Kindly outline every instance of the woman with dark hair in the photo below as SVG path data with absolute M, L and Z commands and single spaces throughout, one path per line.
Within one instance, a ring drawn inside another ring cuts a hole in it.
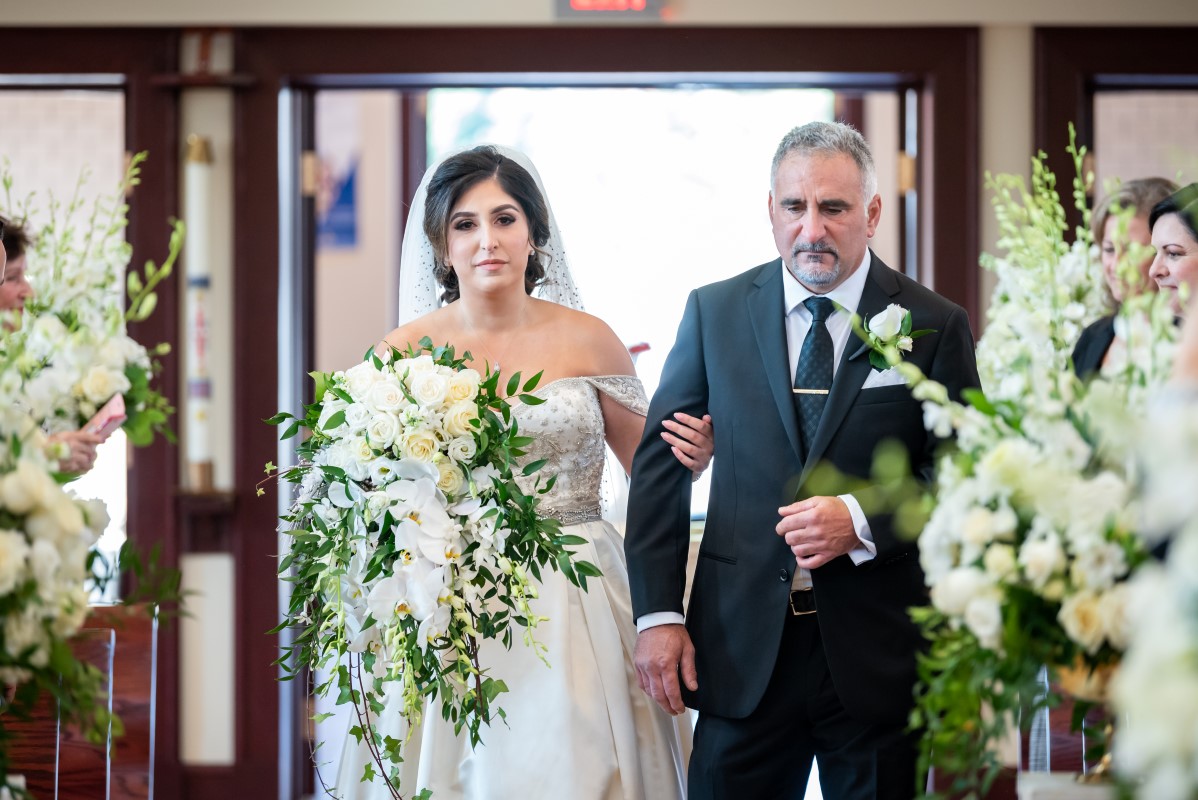
M 1184 304 L 1198 289 L 1198 183 L 1192 183 L 1175 192 L 1152 209 L 1149 221 L 1155 255 L 1149 273 L 1160 290 L 1170 293 L 1174 313 L 1184 315 Z
M 601 568 L 604 576 L 581 591 L 558 572 L 544 571 L 534 610 L 548 619 L 537 627 L 537 639 L 547 646 L 548 668 L 530 648 L 482 640 L 479 661 L 510 690 L 498 698 L 507 718 L 483 731 L 483 744 L 475 749 L 436 713 L 429 713 L 412 737 L 401 768 L 401 789 L 432 789 L 434 798 L 504 799 L 508 798 L 660 800 L 683 797 L 690 735 L 689 720 L 665 715 L 638 687 L 633 659 L 636 635 L 621 533 L 601 515 L 599 498 L 607 443 L 626 472 L 644 428 L 647 400 L 626 347 L 603 321 L 582 312 L 557 227 L 534 168 L 521 153 L 479 146 L 447 158 L 427 175 L 410 213 L 401 262 L 401 320 L 407 320 L 384 341 L 403 350 L 425 337 L 473 354 L 476 368 L 544 375 L 535 393 L 543 403 L 512 408 L 521 430 L 534 436 L 527 460 L 548 459 L 543 474 L 558 476 L 552 491 L 542 496 L 541 512 L 562 521 L 563 531 L 586 540 L 575 552 Z M 713 450 L 709 421 L 682 416 L 666 436 L 681 463 L 701 472 Z M 390 798 L 387 789 L 359 783 L 369 756 L 364 746 L 349 743 L 341 761 L 336 796 L 344 798 Z M 375 725 L 382 733 L 402 739 L 406 734 L 397 712 L 384 712 Z
M 1113 300 L 1118 306 L 1128 296 L 1155 289 L 1155 284 L 1147 274 L 1153 260 L 1150 256 L 1133 265 L 1125 264 L 1128 247 L 1135 245 L 1145 250 L 1150 246 L 1148 215 L 1153 207 L 1177 189 L 1176 184 L 1168 179 L 1154 177 L 1127 181 L 1097 205 L 1092 218 L 1093 239 L 1099 243 L 1104 277 Z M 1072 358 L 1075 372 L 1083 380 L 1099 372 L 1118 346 L 1114 313 L 1094 322 L 1083 331 L 1074 349 Z
M 26 300 L 33 296 L 33 290 L 27 279 L 25 270 L 26 264 L 25 255 L 31 243 L 28 235 L 23 226 L 12 221 L 0 220 L 0 240 L 3 244 L 4 258 L 4 266 L 0 276 L 0 311 L 22 311 Z
M 0 312 L 18 311 L 23 312 L 26 301 L 33 297 L 34 291 L 26 275 L 26 254 L 32 244 L 29 234 L 23 225 L 0 218 L 0 266 Z M 91 470 L 96 458 L 96 448 L 103 440 L 101 436 L 80 430 L 55 433 L 49 436 L 48 440 L 52 445 L 61 444 L 66 446 L 67 454 L 58 460 L 58 468 L 64 473 L 81 474 Z

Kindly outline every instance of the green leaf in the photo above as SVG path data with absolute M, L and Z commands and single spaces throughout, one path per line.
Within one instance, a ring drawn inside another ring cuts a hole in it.
M 522 471 L 522 475 L 529 476 L 542 468 L 547 463 L 548 459 L 540 459 L 526 464 Z
M 538 372 L 524 383 L 521 391 L 525 393 L 533 391 L 539 383 L 543 375 L 543 370 Z
M 509 379 L 506 386 L 505 394 L 510 397 L 511 396 L 516 395 L 520 385 L 520 378 L 521 374 L 517 370 Z

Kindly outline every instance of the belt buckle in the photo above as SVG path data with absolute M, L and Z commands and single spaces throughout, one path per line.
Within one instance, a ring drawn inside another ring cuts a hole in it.
M 789 604 L 793 616 L 800 616 L 814 614 L 818 611 L 815 607 L 810 610 L 799 610 L 795 605 L 795 599 L 797 594 L 804 593 L 808 593 L 812 592 L 812 588 L 806 588 L 808 589 L 795 590 L 790 593 L 789 598 Z

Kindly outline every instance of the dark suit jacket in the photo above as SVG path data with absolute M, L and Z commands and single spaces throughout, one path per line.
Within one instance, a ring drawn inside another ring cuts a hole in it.
M 1114 314 L 1099 319 L 1085 328 L 1078 339 L 1072 354 L 1074 372 L 1081 380 L 1086 380 L 1099 372 L 1102 362 L 1114 339 Z
M 872 368 L 862 342 L 849 338 L 807 466 L 801 459 L 785 334 L 781 259 L 692 292 L 648 414 L 644 435 L 633 464 L 626 545 L 635 616 L 658 611 L 681 612 L 689 538 L 691 474 L 675 460 L 657 431 L 675 411 L 713 415 L 716 454 L 707 519 L 686 620 L 696 651 L 699 691 L 683 693 L 689 706 L 720 716 L 742 718 L 756 707 L 774 670 L 795 564 L 794 556 L 775 530 L 779 507 L 793 501 L 794 478 L 823 458 L 853 476 L 868 477 L 876 444 L 893 437 L 905 443 L 917 472 L 930 474 L 936 441 L 924 430 L 921 407 L 905 385 L 861 389 Z M 860 718 L 902 725 L 911 704 L 915 654 L 922 641 L 906 610 L 927 600 L 915 542 L 899 540 L 886 517 L 869 519 L 878 557 L 857 567 L 846 555 L 812 571 L 818 618 L 831 673 L 845 707 Z M 978 385 L 972 336 L 964 310 L 889 268 L 874 255 L 858 311 L 865 318 L 896 302 L 912 311 L 914 328 L 937 331 L 915 341 L 909 360 L 957 396 L 962 388 Z

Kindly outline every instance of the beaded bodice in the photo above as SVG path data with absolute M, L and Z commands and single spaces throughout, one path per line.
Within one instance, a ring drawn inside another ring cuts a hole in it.
M 555 486 L 541 498 L 541 512 L 569 524 L 599 517 L 600 486 L 605 464 L 605 430 L 599 396 L 601 392 L 638 415 L 644 416 L 649 404 L 641 381 L 633 376 L 585 376 L 558 379 L 539 388 L 532 393 L 546 402 L 537 405 L 513 404 L 513 413 L 523 433 L 533 437 L 533 441 L 521 463 L 545 459 L 546 465 L 532 476 L 516 478 L 524 491 L 531 491 L 538 475 L 543 481 L 553 474 L 557 476 Z

